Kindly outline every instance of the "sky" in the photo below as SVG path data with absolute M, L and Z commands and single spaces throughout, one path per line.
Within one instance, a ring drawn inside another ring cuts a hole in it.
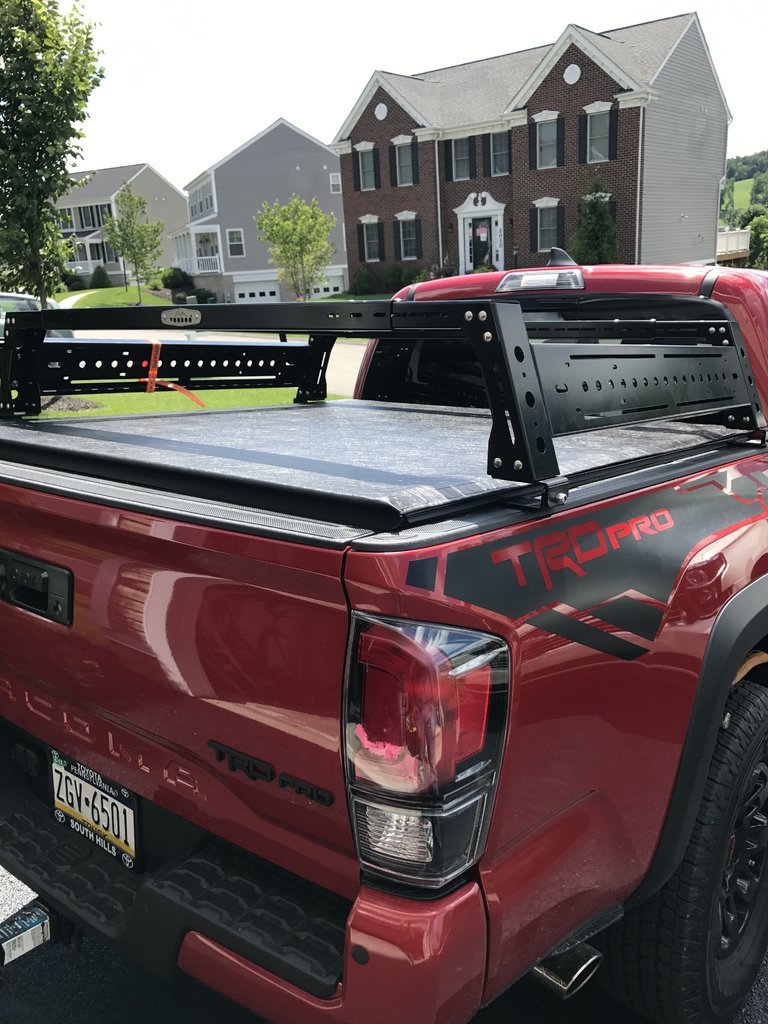
M 263 0 L 79 0 L 82 12 L 95 26 L 95 39 L 106 75 L 91 97 L 78 168 L 87 169 L 147 162 L 179 188 L 281 117 L 323 142 L 331 143 L 375 69 L 410 74 L 555 42 L 569 22 L 600 31 L 697 10 L 733 119 L 729 131 L 728 156 L 745 155 L 768 148 L 767 83 L 768 0 L 700 0 L 696 7 L 670 0 L 572 0 L 530 4 L 521 0 L 486 0 L 480 5 L 444 0 L 389 0 L 385 2 L 296 0 L 285 3 Z M 65 10 L 72 0 L 59 0 Z

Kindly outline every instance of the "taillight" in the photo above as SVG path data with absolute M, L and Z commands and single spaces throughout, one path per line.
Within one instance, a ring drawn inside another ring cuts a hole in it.
M 457 628 L 355 615 L 347 676 L 345 736 L 345 752 L 351 812 L 360 861 L 367 870 L 435 888 L 460 874 L 480 856 L 486 837 L 507 715 L 509 684 L 509 658 L 507 645 L 494 636 Z

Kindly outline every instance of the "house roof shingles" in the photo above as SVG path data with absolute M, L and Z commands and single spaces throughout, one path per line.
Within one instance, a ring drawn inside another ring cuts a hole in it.
M 430 127 L 443 128 L 486 121 L 502 114 L 551 50 L 554 43 L 544 46 L 408 76 L 389 72 L 379 72 L 381 78 L 415 110 Z M 694 16 L 688 13 L 664 19 L 598 33 L 576 26 L 589 41 L 642 88 L 648 86 Z
M 132 178 L 147 165 L 142 163 L 89 171 L 75 171 L 71 176 L 77 186 L 60 199 L 57 205 L 66 205 L 70 202 L 79 204 L 100 200 L 107 201 L 121 189 L 124 183 Z

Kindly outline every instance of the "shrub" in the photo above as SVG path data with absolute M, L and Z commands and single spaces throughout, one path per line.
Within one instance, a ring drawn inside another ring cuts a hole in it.
M 378 279 L 366 267 L 362 267 L 357 270 L 352 279 L 349 286 L 349 293 L 355 295 L 361 295 L 372 294 L 380 291 L 380 287 Z
M 72 291 L 82 290 L 86 288 L 85 280 L 81 276 L 74 274 L 65 276 L 65 283 L 67 290 Z
M 206 288 L 200 287 L 188 291 L 187 296 L 194 294 L 198 302 L 203 304 L 207 303 L 216 302 L 217 298 L 215 292 Z
M 192 284 L 192 278 L 184 271 L 178 267 L 169 267 L 162 272 L 161 277 L 162 286 L 169 289 L 175 289 Z
M 163 288 L 163 281 L 159 274 L 155 274 L 147 279 L 146 286 L 149 291 L 161 291 Z
M 401 282 L 403 286 L 409 285 L 416 282 L 426 280 L 428 276 L 426 271 L 422 268 L 414 265 L 410 265 L 402 268 Z
M 112 283 L 106 270 L 103 265 L 99 264 L 94 269 L 91 276 L 89 287 L 92 289 L 97 289 L 111 287 Z
M 400 289 L 404 283 L 403 278 L 405 269 L 399 264 L 391 264 L 385 268 L 383 276 L 384 285 L 386 290 L 394 292 Z

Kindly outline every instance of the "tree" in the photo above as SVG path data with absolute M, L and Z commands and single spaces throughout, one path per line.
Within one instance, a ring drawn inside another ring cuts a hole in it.
M 745 209 L 738 210 L 738 226 L 742 228 L 748 227 L 758 217 L 768 214 L 768 207 L 759 204 L 757 205 L 751 205 Z
M 277 267 L 280 280 L 288 283 L 297 297 L 301 299 L 310 299 L 314 286 L 323 280 L 325 271 L 332 259 L 335 250 L 328 237 L 336 222 L 335 216 L 322 210 L 314 197 L 309 205 L 299 195 L 294 195 L 287 204 L 281 205 L 277 200 L 272 206 L 264 202 L 260 213 L 254 218 L 259 234 L 259 240 L 269 245 L 270 262 Z
M 617 262 L 617 252 L 615 218 L 609 194 L 605 192 L 600 180 L 595 174 L 591 179 L 588 191 L 582 198 L 578 214 L 577 228 L 570 245 L 570 255 L 579 264 L 588 265 Z
M 85 117 L 89 96 L 103 76 L 93 44 L 91 23 L 84 22 L 76 5 L 66 16 L 59 11 L 57 0 L 1 0 L 0 5 L 0 269 L 2 287 L 31 292 L 46 306 L 47 297 L 61 280 L 70 253 L 60 234 L 55 202 L 73 187 L 68 166 L 79 154 L 80 124 Z
M 768 173 L 763 172 L 759 172 L 754 175 L 750 198 L 750 204 L 755 205 L 759 204 L 764 205 L 768 204 Z
M 768 214 L 764 213 L 755 217 L 750 225 L 749 266 L 765 269 L 768 262 Z
M 131 267 L 138 286 L 138 299 L 141 304 L 141 282 L 146 281 L 156 268 L 157 261 L 162 249 L 162 240 L 165 227 L 163 221 L 147 222 L 147 200 L 136 194 L 129 183 L 125 183 L 115 197 L 118 214 L 117 218 L 108 216 L 105 221 L 105 232 L 108 241 L 116 253 L 124 258 Z

